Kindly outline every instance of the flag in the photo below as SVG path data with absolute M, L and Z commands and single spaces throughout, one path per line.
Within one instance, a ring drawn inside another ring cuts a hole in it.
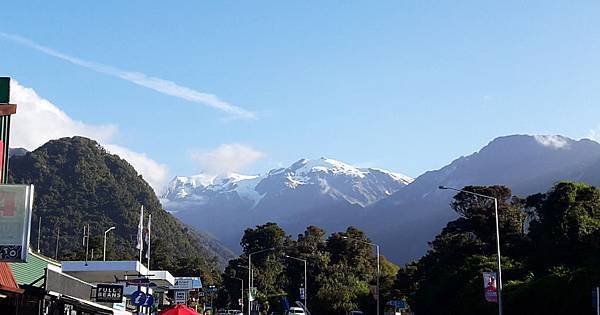
M 150 213 L 147 224 L 147 228 L 144 239 L 144 244 L 146 249 L 145 254 L 145 258 L 148 259 L 149 259 L 150 251 L 150 241 L 151 223 L 151 215 Z
M 140 215 L 138 227 L 137 238 L 136 249 L 142 250 L 143 248 L 143 204 L 140 211 Z
M 494 272 L 483 272 L 483 276 L 484 294 L 486 301 L 496 303 L 498 302 L 498 300 L 496 282 L 496 273 Z

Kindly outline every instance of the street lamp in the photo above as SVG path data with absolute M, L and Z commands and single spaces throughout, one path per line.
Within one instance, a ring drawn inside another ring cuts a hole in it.
M 377 271 L 376 284 L 377 290 L 376 295 L 377 311 L 376 315 L 380 315 L 380 247 L 378 244 L 372 243 L 359 239 L 352 238 L 345 236 L 340 236 L 344 239 L 351 240 L 363 243 L 372 246 L 376 247 L 377 263 Z
M 250 271 L 252 270 L 251 259 L 252 255 L 260 253 L 267 251 L 274 250 L 273 246 L 272 248 L 269 248 L 253 252 L 248 254 L 248 269 L 249 271 L 248 276 L 248 280 L 250 284 L 251 278 L 251 273 Z M 248 291 L 249 291 L 247 295 L 248 301 L 248 315 L 250 315 L 251 311 L 251 299 L 250 301 L 251 295 L 251 288 L 250 286 Z
M 498 203 L 497 198 L 473 192 L 455 188 L 443 186 L 437 187 L 442 190 L 451 190 L 485 198 L 490 199 L 494 201 L 495 221 L 496 234 L 497 256 L 497 265 L 498 273 L 497 277 L 498 307 L 498 311 L 499 315 L 503 315 L 502 296 L 502 283 L 501 262 L 500 239 L 499 226 L 498 207 Z
M 113 227 L 111 227 L 104 232 L 103 253 L 103 261 L 106 261 L 106 243 L 107 233 L 114 229 L 115 229 L 114 225 Z
M 304 263 L 304 305 L 308 310 L 307 297 L 307 260 L 295 257 L 294 257 L 287 255 L 283 255 L 287 258 L 289 258 L 295 260 L 300 261 Z

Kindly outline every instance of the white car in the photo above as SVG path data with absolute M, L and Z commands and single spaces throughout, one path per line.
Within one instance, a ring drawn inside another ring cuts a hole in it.
M 287 315 L 306 315 L 306 314 L 302 308 L 298 307 L 291 307 L 286 314 Z
M 352 311 L 348 312 L 348 315 L 363 315 L 363 312 L 361 311 Z

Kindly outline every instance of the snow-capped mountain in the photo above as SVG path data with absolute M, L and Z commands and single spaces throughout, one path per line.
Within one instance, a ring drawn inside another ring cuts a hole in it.
M 185 222 L 212 233 L 231 246 L 238 245 L 242 231 L 245 227 L 271 220 L 286 226 L 286 221 L 295 226 L 288 226 L 294 231 L 299 217 L 310 215 L 310 222 L 304 221 L 299 228 L 304 228 L 308 224 L 320 223 L 326 228 L 334 228 L 347 223 L 339 219 L 357 214 L 362 209 L 393 194 L 410 183 L 413 179 L 404 175 L 376 168 L 359 168 L 329 158 L 322 158 L 312 160 L 302 159 L 285 168 L 274 169 L 262 175 L 249 176 L 237 174 L 228 174 L 224 176 L 215 176 L 203 174 L 186 177 L 180 176 L 173 179 L 162 198 L 164 206 Z M 330 218 L 335 214 L 340 214 L 339 218 Z

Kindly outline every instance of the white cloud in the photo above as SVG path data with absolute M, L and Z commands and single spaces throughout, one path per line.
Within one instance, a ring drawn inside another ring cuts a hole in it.
M 558 149 L 568 147 L 569 144 L 566 138 L 558 135 L 535 135 L 534 137 L 536 141 L 542 145 Z
M 32 89 L 23 86 L 13 79 L 11 83 L 11 103 L 17 104 L 17 114 L 11 117 L 11 147 L 22 147 L 31 151 L 51 140 L 63 137 L 82 136 L 96 140 L 109 151 L 128 161 L 144 178 L 153 188 L 155 192 L 159 192 L 168 179 L 168 169 L 166 165 L 156 162 L 143 153 L 139 153 L 118 145 L 110 144 L 111 139 L 117 132 L 118 128 L 114 125 L 92 125 L 73 119 L 51 102 L 41 97 Z
M 118 145 L 110 144 L 104 144 L 104 148 L 111 153 L 115 154 L 129 162 L 135 168 L 138 173 L 142 174 L 143 177 L 158 194 L 164 185 L 169 179 L 169 171 L 168 167 L 153 160 L 144 153 L 139 153 Z
M 597 142 L 600 142 L 600 124 L 598 127 L 594 129 L 590 129 L 589 133 L 587 137 L 588 138 Z
M 247 166 L 252 164 L 265 156 L 264 153 L 248 146 L 240 144 L 223 144 L 213 150 L 198 152 L 192 154 L 192 159 L 199 163 L 204 172 L 209 174 L 218 175 L 225 174 L 233 172 L 237 172 Z
M 22 147 L 30 151 L 35 149 L 50 140 L 69 136 L 78 135 L 88 137 L 96 140 L 100 142 L 107 142 L 117 131 L 116 125 L 90 125 L 73 119 L 49 101 L 39 96 L 33 89 L 22 86 L 16 80 L 11 80 L 11 103 L 17 104 L 17 114 L 12 117 L 11 132 L 11 147 Z
M 4 38 L 31 48 L 41 52 L 45 54 L 91 70 L 97 72 L 111 76 L 151 89 L 160 93 L 179 98 L 192 102 L 208 106 L 225 112 L 237 118 L 250 119 L 256 119 L 255 114 L 242 108 L 228 103 L 220 99 L 215 95 L 198 91 L 178 84 L 172 81 L 166 80 L 156 77 L 149 76 L 141 72 L 129 71 L 124 70 L 111 66 L 84 60 L 58 51 L 48 47 L 39 44 L 29 39 L 16 35 L 4 33 L 0 32 L 0 36 Z

